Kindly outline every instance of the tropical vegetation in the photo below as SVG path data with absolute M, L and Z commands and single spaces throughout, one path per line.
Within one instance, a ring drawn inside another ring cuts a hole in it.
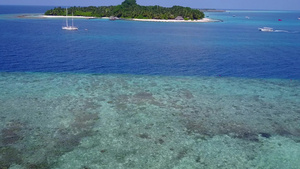
M 125 0 L 121 5 L 113 6 L 103 6 L 97 7 L 93 6 L 85 7 L 76 7 L 76 6 L 68 8 L 68 15 L 72 15 L 77 16 L 85 16 L 104 17 L 108 17 L 113 16 L 121 18 L 128 18 L 149 19 L 174 19 L 178 16 L 182 16 L 185 19 L 200 19 L 204 18 L 204 13 L 197 9 L 193 9 L 189 7 L 174 6 L 170 8 L 158 6 L 141 6 L 136 3 L 136 0 Z M 46 10 L 45 15 L 66 15 L 66 9 L 59 7 L 55 8 L 47 11 Z

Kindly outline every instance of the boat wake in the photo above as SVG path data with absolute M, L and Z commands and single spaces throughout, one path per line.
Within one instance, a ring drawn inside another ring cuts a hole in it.
M 274 30 L 274 32 L 282 32 L 289 33 L 289 31 L 283 30 Z
M 292 33 L 293 34 L 300 33 L 299 31 L 294 31 L 280 30 L 274 30 L 274 32 L 278 32 L 287 33 Z

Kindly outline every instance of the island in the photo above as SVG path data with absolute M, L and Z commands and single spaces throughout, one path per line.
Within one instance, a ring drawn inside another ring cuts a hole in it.
M 114 19 L 118 18 L 134 20 L 149 21 L 157 20 L 164 21 L 169 21 L 167 20 L 176 21 L 181 21 L 179 20 L 188 21 L 186 20 L 195 21 L 200 20 L 207 21 L 207 19 L 202 20 L 204 17 L 204 13 L 197 9 L 193 9 L 189 7 L 175 6 L 170 8 L 158 6 L 159 5 L 153 6 L 141 6 L 136 3 L 136 0 L 125 0 L 121 5 L 113 6 L 103 6 L 97 7 L 93 6 L 85 7 L 76 7 L 76 6 L 68 8 L 68 15 L 94 17 L 109 17 Z M 56 7 L 45 12 L 45 16 L 66 16 L 66 8 Z

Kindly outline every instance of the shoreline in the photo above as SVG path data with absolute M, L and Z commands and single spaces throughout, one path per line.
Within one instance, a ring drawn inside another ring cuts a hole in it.
M 19 18 L 37 18 L 41 19 L 46 18 L 54 19 L 63 18 L 67 18 L 82 19 L 97 19 L 97 17 L 81 16 L 59 16 L 49 15 L 33 14 L 23 14 L 16 16 Z
M 95 19 L 98 17 L 83 16 L 65 16 L 51 15 L 40 15 L 37 17 L 46 18 L 69 18 L 84 19 Z
M 199 23 L 216 22 L 221 22 L 221 20 L 206 18 L 205 18 L 198 20 L 184 20 L 166 19 L 138 19 L 134 18 L 130 19 L 126 19 L 120 18 L 122 19 L 116 19 L 119 20 L 133 21 L 148 22 L 175 22 L 192 23 Z M 26 15 L 20 15 L 17 17 L 22 18 L 48 18 L 53 19 L 66 18 L 83 19 L 109 19 L 109 17 L 98 17 L 80 16 L 66 16 L 48 15 L 28 15 L 24 14 Z
M 164 19 L 124 19 L 127 20 L 135 21 L 148 22 L 189 22 L 193 23 L 198 22 L 221 22 L 220 20 L 216 20 L 208 18 L 202 18 L 204 19 L 196 20 L 183 20 L 167 19 L 168 20 Z

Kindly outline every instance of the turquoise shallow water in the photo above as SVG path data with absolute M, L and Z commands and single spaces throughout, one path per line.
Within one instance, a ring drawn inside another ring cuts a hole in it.
M 300 164 L 300 122 L 300 82 L 295 80 L 249 79 L 217 77 L 177 77 L 155 76 L 82 74 L 24 73 L 0 73 L 0 80 L 1 144 L 1 151 L 0 164 L 2 168 L 68 168 L 72 169 L 89 168 L 279 168 L 298 168 Z
M 299 12 L 295 11 L 232 11 L 225 13 L 208 13 L 210 18 L 221 19 L 225 22 L 197 24 L 136 22 L 120 21 L 111 22 L 103 19 L 87 20 L 74 20 L 80 31 L 66 32 L 60 29 L 66 20 L 58 19 L 17 18 L 25 13 L 34 13 L 44 11 L 47 7 L 0 6 L 0 168 L 20 169 L 45 168 L 69 169 L 146 168 L 158 169 L 237 168 L 249 168 L 298 169 L 300 165 L 300 67 L 299 33 L 300 23 L 297 19 Z M 286 32 L 258 32 L 257 27 L 269 26 Z M 278 23 L 278 17 L 284 21 Z

